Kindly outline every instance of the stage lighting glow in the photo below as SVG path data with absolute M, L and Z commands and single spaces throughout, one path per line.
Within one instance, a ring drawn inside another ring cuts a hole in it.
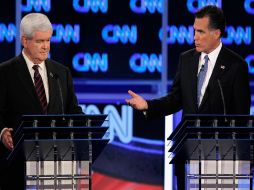
M 159 150 L 154 148 L 148 147 L 149 148 L 138 146 L 137 146 L 130 144 L 125 144 L 113 141 L 111 144 L 113 144 L 115 146 L 122 147 L 120 148 L 126 149 L 131 151 L 142 152 L 146 154 L 153 154 L 158 155 L 162 155 L 165 153 L 161 150 Z M 164 146 L 163 144 L 162 146 Z
M 109 136 L 111 143 L 114 139 L 116 135 L 122 143 L 128 143 L 132 141 L 133 135 L 133 110 L 130 106 L 124 105 L 121 106 L 121 113 L 118 112 L 117 108 L 113 105 L 106 105 L 101 113 L 99 109 L 96 105 L 91 104 L 83 107 L 86 114 L 104 114 L 108 115 L 110 123 L 110 131 Z
M 189 12 L 194 13 L 199 9 L 207 5 L 216 5 L 218 7 L 222 8 L 222 0 L 187 0 L 187 8 Z
M 15 40 L 16 36 L 16 26 L 12 23 L 10 23 L 7 25 L 3 23 L 0 23 L 0 42 L 2 42 L 6 40 L 9 43 L 13 42 Z
M 127 44 L 128 42 L 132 44 L 136 44 L 138 36 L 137 30 L 137 26 L 135 25 L 127 26 L 129 25 L 122 25 L 124 26 L 116 25 L 109 24 L 105 26 L 102 31 L 102 37 L 105 42 L 111 44 L 115 44 L 120 42 L 124 44 Z
M 51 8 L 51 0 L 27 0 L 26 4 L 21 4 L 21 11 L 24 12 L 31 12 L 33 10 L 36 12 L 44 11 L 46 12 L 50 12 Z
M 82 13 L 86 13 L 91 12 L 96 13 L 100 12 L 103 13 L 107 13 L 108 11 L 108 0 L 73 0 L 73 7 L 76 12 Z
M 167 35 L 168 33 L 167 39 L 167 43 L 170 44 L 177 44 L 175 43 L 183 44 L 187 43 L 188 44 L 193 44 L 193 39 L 194 33 L 193 26 L 185 26 L 181 25 L 178 27 L 174 25 L 172 25 L 167 27 Z M 159 39 L 162 40 L 162 27 L 159 32 Z
M 243 44 L 248 45 L 251 43 L 252 34 L 252 28 L 249 26 L 243 27 L 245 26 L 239 26 L 235 27 L 231 26 L 227 26 L 225 31 L 226 35 L 226 36 L 221 39 L 224 44 L 228 44 L 230 45 L 234 43 L 237 45 L 239 45 Z M 168 36 L 167 37 L 167 43 L 170 44 L 177 44 L 175 43 L 184 44 L 193 44 L 194 40 L 194 30 L 192 26 L 185 26 L 181 25 L 178 27 L 174 25 L 172 25 L 167 27 Z M 161 41 L 162 39 L 162 29 L 160 29 L 159 33 L 159 37 Z
M 244 44 L 249 45 L 251 42 L 251 27 L 249 26 L 244 27 L 242 26 L 232 27 L 234 26 L 228 26 L 227 25 L 226 30 L 227 37 L 222 38 L 222 42 L 225 44 L 232 44 L 234 43 L 238 45 Z
M 70 24 L 66 24 L 65 26 L 61 24 L 52 24 L 53 28 L 53 34 L 51 40 L 52 43 L 59 43 L 63 42 L 67 43 L 67 44 L 71 42 L 71 41 L 75 43 L 79 43 L 80 41 L 80 25 L 78 24 L 74 24 L 73 26 Z
M 252 14 L 254 14 L 254 0 L 245 0 L 244 5 L 244 7 L 247 13 Z M 252 7 L 251 5 L 252 2 Z
M 249 74 L 254 75 L 254 64 L 250 64 L 253 63 L 254 63 L 254 54 L 250 54 L 252 55 L 248 55 L 245 59 L 246 63 L 247 62 L 249 70 L 248 68 L 249 71 Z
M 131 70 L 135 72 L 136 73 L 144 73 L 147 71 L 151 73 L 159 72 L 159 73 L 161 72 L 162 62 L 162 57 L 161 55 L 157 55 L 153 53 L 149 55 L 145 53 L 136 53 L 131 56 L 129 63 Z
M 108 54 L 104 53 L 102 54 L 96 53 L 92 54 L 88 53 L 78 53 L 73 57 L 72 64 L 74 69 L 79 72 L 87 72 L 91 71 L 95 73 L 99 72 L 99 71 L 103 72 L 107 72 L 108 70 Z
M 163 0 L 130 0 L 130 7 L 133 12 L 139 14 L 143 14 L 148 13 L 152 14 L 157 13 L 162 13 L 163 11 Z

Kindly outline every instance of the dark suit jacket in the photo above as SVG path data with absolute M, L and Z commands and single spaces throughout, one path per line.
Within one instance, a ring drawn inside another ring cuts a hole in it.
M 246 62 L 237 54 L 223 46 L 219 54 L 205 93 L 199 109 L 197 105 L 197 80 L 198 66 L 200 54 L 194 49 L 182 53 L 180 57 L 178 70 L 169 94 L 161 98 L 148 101 L 148 117 L 163 116 L 174 113 L 182 109 L 184 114 L 250 114 L 250 91 L 248 75 L 248 68 Z M 224 95 L 225 103 L 225 113 L 222 98 Z M 220 91 L 219 83 L 221 84 L 222 92 Z
M 1 64 L 0 65 L 0 131 L 5 127 L 10 127 L 14 129 L 14 134 L 19 124 L 19 120 L 23 114 L 42 114 L 42 108 L 39 100 L 30 74 L 22 54 Z M 68 68 L 52 60 L 48 59 L 45 61 L 47 72 L 49 91 L 49 97 L 48 114 L 62 114 L 63 112 L 66 114 L 79 114 L 83 113 L 81 109 L 78 105 L 77 99 L 74 92 L 73 83 L 70 72 Z M 23 165 L 24 161 L 21 154 L 12 165 L 4 170 L 3 167 L 6 167 L 6 162 L 4 158 L 4 152 L 8 150 L 2 146 L 1 153 L 1 170 L 7 178 L 0 183 L 7 183 L 8 185 L 15 185 L 20 187 L 16 189 L 23 189 L 22 184 L 16 184 L 11 181 L 12 180 L 10 176 L 14 177 L 15 176 L 21 180 L 24 175 Z M 62 104 L 60 90 L 58 83 L 58 79 L 60 82 L 61 90 L 62 92 L 63 102 Z M 5 189 L 13 188 L 9 186 Z
M 30 74 L 25 61 L 22 55 L 19 56 L 0 64 L 0 87 L 1 91 L 0 96 L 0 127 L 12 127 L 16 128 L 18 120 L 22 114 L 42 114 L 42 108 L 40 102 L 36 93 L 34 85 Z M 52 60 L 47 59 L 45 62 L 47 70 L 48 81 L 49 91 L 49 97 L 48 114 L 62 114 L 63 111 L 67 114 L 71 114 L 82 113 L 81 109 L 78 105 L 77 99 L 74 92 L 73 84 L 70 72 L 68 68 Z M 60 89 L 57 80 L 61 80 L 60 81 L 63 99 L 63 107 L 60 95 Z M 62 106 L 64 110 L 62 111 Z

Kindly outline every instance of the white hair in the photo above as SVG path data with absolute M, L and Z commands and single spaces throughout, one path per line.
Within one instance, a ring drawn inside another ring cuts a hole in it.
M 34 32 L 39 31 L 41 32 L 52 31 L 53 34 L 53 30 L 52 25 L 51 23 L 46 15 L 39 13 L 30 13 L 22 18 L 20 25 L 20 37 L 21 39 L 23 35 L 24 36 L 28 38 L 32 38 L 34 33 Z

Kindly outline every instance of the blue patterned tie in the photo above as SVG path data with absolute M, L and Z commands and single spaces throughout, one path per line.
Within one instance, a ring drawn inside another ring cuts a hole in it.
M 38 96 L 40 102 L 43 110 L 43 114 L 47 114 L 47 102 L 46 95 L 43 83 L 42 78 L 38 70 L 39 65 L 35 64 L 32 68 L 33 68 L 35 72 L 34 73 L 34 80 L 36 92 Z
M 199 72 L 198 77 L 197 92 L 197 100 L 198 106 L 200 105 L 201 101 L 201 91 L 204 81 L 206 77 L 206 75 L 208 68 L 208 62 L 209 58 L 207 54 L 204 58 L 205 60 L 204 66 L 203 64 Z

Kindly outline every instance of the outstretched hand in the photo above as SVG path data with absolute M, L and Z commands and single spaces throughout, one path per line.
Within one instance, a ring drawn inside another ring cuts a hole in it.
M 128 92 L 132 97 L 131 99 L 127 99 L 125 100 L 127 104 L 138 110 L 147 110 L 148 108 L 148 106 L 147 102 L 144 98 L 130 90 L 128 90 Z

